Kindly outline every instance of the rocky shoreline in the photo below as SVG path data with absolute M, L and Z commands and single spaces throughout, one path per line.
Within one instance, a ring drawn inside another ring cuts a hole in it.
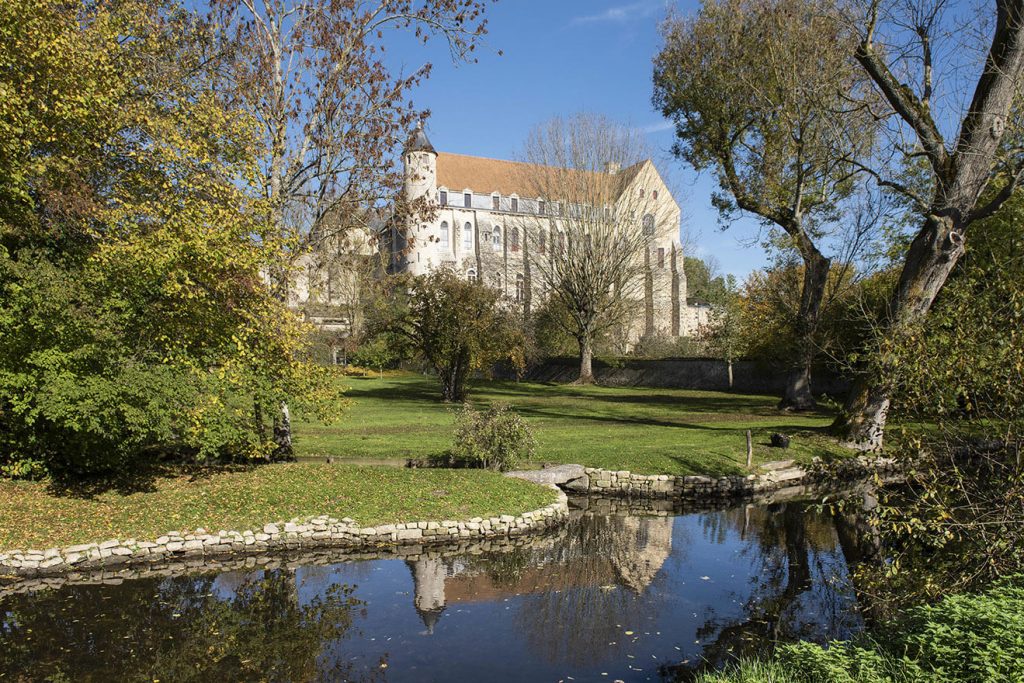
M 463 520 L 422 521 L 362 527 L 350 518 L 336 518 L 325 515 L 312 518 L 269 523 L 256 530 L 207 532 L 204 528 L 187 531 L 171 531 L 151 541 L 111 539 L 107 541 L 40 550 L 13 550 L 0 552 L 0 573 L 20 577 L 45 576 L 92 569 L 165 563 L 169 561 L 211 558 L 318 547 L 375 548 L 390 546 L 439 544 L 469 540 L 520 536 L 550 528 L 569 518 L 566 493 L 552 486 L 558 492 L 556 501 L 544 507 L 520 514 Z

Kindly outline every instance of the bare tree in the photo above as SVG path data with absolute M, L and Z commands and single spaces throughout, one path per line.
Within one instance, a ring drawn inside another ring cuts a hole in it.
M 397 196 L 403 179 L 394 157 L 413 121 L 423 118 L 408 99 L 408 92 L 430 74 L 429 62 L 410 74 L 393 73 L 385 61 L 385 43 L 403 31 L 424 42 L 432 35 L 446 40 L 455 61 L 468 60 L 486 29 L 482 16 L 487 0 L 340 0 L 209 0 L 218 42 L 235 58 L 225 75 L 234 102 L 250 112 L 258 127 L 261 179 L 272 222 L 283 244 L 281 264 L 272 277 L 281 298 L 286 298 L 291 269 L 309 247 L 309 235 L 327 236 L 321 222 L 326 215 L 344 219 L 346 208 L 359 211 Z M 274 431 L 281 453 L 292 450 L 285 405 Z M 308 225 L 292 221 L 295 216 L 309 217 Z M 344 220 L 335 220 L 335 227 L 350 228 Z
M 579 114 L 567 119 L 555 118 L 533 129 L 524 146 L 521 184 L 538 202 L 538 211 L 519 217 L 528 246 L 531 274 L 536 274 L 546 294 L 566 310 L 565 329 L 578 343 L 580 359 L 579 383 L 593 383 L 592 362 L 595 338 L 614 327 L 632 327 L 633 312 L 645 306 L 645 273 L 649 268 L 648 247 L 659 233 L 678 239 L 678 209 L 645 153 L 641 133 L 595 115 Z
M 723 191 L 713 199 L 726 222 L 738 211 L 754 214 L 766 225 L 781 228 L 786 237 L 784 247 L 798 252 L 804 264 L 800 302 L 793 326 L 796 336 L 794 357 L 780 408 L 795 410 L 811 409 L 816 405 L 811 390 L 811 369 L 818 351 L 815 338 L 832 261 L 821 252 L 821 238 L 838 233 L 843 203 L 855 189 L 856 166 L 849 161 L 869 152 L 874 126 L 866 107 L 852 104 L 848 93 L 857 87 L 856 70 L 841 46 L 853 44 L 839 13 L 827 0 L 709 0 L 694 19 L 670 16 L 661 27 L 665 45 L 655 60 L 655 104 L 676 123 L 676 155 L 697 169 L 712 168 Z
M 978 18 L 946 0 L 862 0 L 853 4 L 853 19 L 861 29 L 854 56 L 884 101 L 876 115 L 887 122 L 888 155 L 897 161 L 897 170 L 912 169 L 899 175 L 891 164 L 877 163 L 867 168 L 881 185 L 904 197 L 921 220 L 909 247 L 880 332 L 882 345 L 909 333 L 923 321 L 952 270 L 963 253 L 968 229 L 977 221 L 994 213 L 1014 193 L 1024 169 L 1020 90 L 1024 68 L 1024 5 L 1018 0 L 994 0 L 995 15 L 975 66 L 970 59 L 972 44 L 941 45 L 941 41 L 973 37 Z M 856 383 L 835 426 L 851 447 L 867 450 L 881 449 L 891 393 L 888 384 L 885 353 Z M 954 122 L 953 135 L 943 133 Z

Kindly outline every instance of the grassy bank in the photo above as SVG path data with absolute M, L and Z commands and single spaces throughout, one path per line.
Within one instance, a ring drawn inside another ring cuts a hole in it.
M 210 531 L 253 529 L 269 522 L 323 514 L 352 518 L 363 525 L 406 521 L 458 519 L 519 513 L 549 504 L 556 496 L 551 490 L 487 471 L 415 470 L 386 467 L 359 467 L 298 463 L 229 470 L 195 470 L 189 474 L 169 470 L 129 482 L 80 485 L 73 489 L 60 489 L 49 483 L 0 480 L 0 549 L 53 547 L 118 538 L 153 539 L 170 530 L 203 528 Z
M 573 462 L 596 467 L 629 470 L 642 473 L 721 474 L 742 472 L 746 456 L 745 429 L 754 431 L 755 462 L 785 458 L 808 461 L 815 455 L 830 456 L 843 452 L 824 432 L 834 415 L 829 411 L 786 415 L 776 410 L 777 397 L 674 389 L 589 387 L 508 382 L 482 382 L 473 387 L 470 400 L 481 405 L 497 401 L 509 402 L 534 428 L 538 443 L 538 461 L 556 463 Z M 453 415 L 450 407 L 438 401 L 439 390 L 433 379 L 407 374 L 383 377 L 346 378 L 347 396 L 355 402 L 341 422 L 331 426 L 300 422 L 296 425 L 296 448 L 303 455 L 332 455 L 344 458 L 393 458 L 426 457 L 451 447 Z M 769 435 L 776 430 L 794 436 L 792 448 L 785 452 L 768 447 Z

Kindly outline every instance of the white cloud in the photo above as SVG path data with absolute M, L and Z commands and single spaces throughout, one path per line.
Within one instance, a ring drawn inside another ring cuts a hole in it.
M 651 134 L 674 129 L 674 124 L 670 121 L 664 120 L 659 122 L 647 125 L 640 128 L 640 132 L 644 134 Z
M 663 4 L 659 1 L 645 0 L 643 1 L 630 3 L 611 7 L 599 13 L 591 15 L 583 15 L 575 17 L 569 23 L 573 25 L 599 23 L 623 23 L 632 19 L 647 18 L 656 13 Z

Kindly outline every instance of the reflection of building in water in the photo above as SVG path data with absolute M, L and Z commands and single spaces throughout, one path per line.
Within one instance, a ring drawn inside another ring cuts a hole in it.
M 446 605 L 498 600 L 513 596 L 556 594 L 575 589 L 596 589 L 618 584 L 637 594 L 642 593 L 653 581 L 671 553 L 673 517 L 614 517 L 591 519 L 584 534 L 588 538 L 567 534 L 557 549 L 518 555 L 514 552 L 482 557 L 477 561 L 450 563 L 440 558 L 424 558 L 407 562 L 414 580 L 414 605 L 430 634 Z
M 673 521 L 671 517 L 630 517 L 623 518 L 621 527 L 615 532 L 621 536 L 621 543 L 615 544 L 616 551 L 611 555 L 611 560 L 623 584 L 638 593 L 643 592 L 652 582 L 671 553 L 672 541 Z
M 414 562 L 407 562 L 413 574 L 414 588 L 414 605 L 428 632 L 433 634 L 434 626 L 446 607 L 445 589 L 445 583 L 447 575 L 447 568 L 443 560 L 439 558 L 423 558 Z

